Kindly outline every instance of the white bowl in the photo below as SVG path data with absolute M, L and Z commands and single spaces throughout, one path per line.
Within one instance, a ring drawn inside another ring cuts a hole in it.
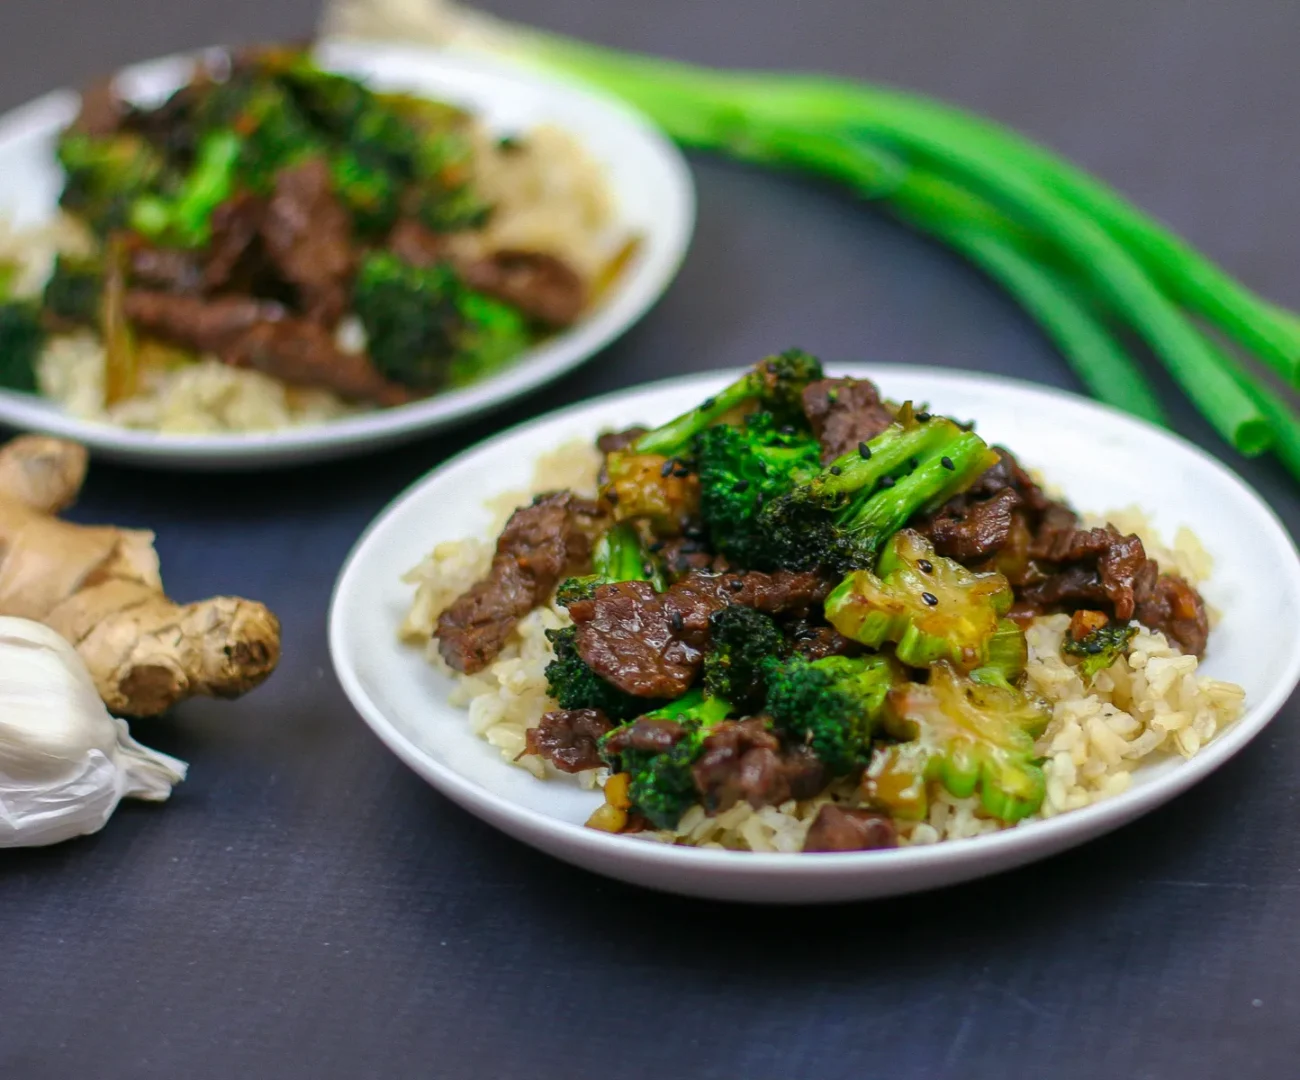
M 503 405 L 575 368 L 624 332 L 650 308 L 674 277 L 690 241 L 696 204 L 689 170 L 677 149 L 636 112 L 613 99 L 483 60 L 416 48 L 334 43 L 318 47 L 316 55 L 326 67 L 362 77 L 379 88 L 406 90 L 469 106 L 493 130 L 504 134 L 551 122 L 575 136 L 606 173 L 621 225 L 643 237 L 643 247 L 599 306 L 572 328 L 526 353 L 498 374 L 473 385 L 411 404 L 320 424 L 262 433 L 176 436 L 78 420 L 47 399 L 0 390 L 0 424 L 77 439 L 102 457 L 153 466 L 192 469 L 261 468 L 351 455 L 443 429 Z M 0 214 L 20 227 L 45 221 L 55 209 L 63 178 L 53 156 L 56 133 L 76 116 L 78 95 L 66 89 L 49 94 L 0 118 Z M 176 55 L 126 69 L 117 77 L 122 93 L 140 102 L 157 102 L 187 78 L 194 58 Z
M 502 760 L 499 751 L 472 734 L 464 711 L 446 704 L 450 683 L 413 648 L 399 644 L 395 631 L 412 597 L 398 577 L 441 541 L 482 534 L 488 519 L 484 497 L 528 484 L 536 455 L 567 440 L 642 422 L 657 423 L 692 406 L 735 375 L 713 373 L 618 393 L 519 426 L 450 460 L 412 487 L 377 518 L 354 548 L 338 580 L 330 614 L 330 649 L 343 688 L 368 725 L 398 756 L 445 795 L 510 835 L 574 864 L 623 880 L 684 894 L 759 902 L 821 902 L 896 895 L 972 879 L 1039 859 L 1098 836 L 1159 806 L 1214 771 L 1256 736 L 1281 707 L 1300 678 L 1300 558 L 1280 522 L 1258 495 L 1219 462 L 1176 436 L 1071 394 L 983 374 L 875 365 L 845 369 L 877 380 L 887 397 L 922 401 L 941 413 L 975 420 L 987 440 L 1007 445 L 1084 510 L 1104 511 L 1139 503 L 1166 536 L 1182 524 L 1193 528 L 1215 560 L 1215 573 L 1203 592 L 1223 617 L 1212 632 L 1203 672 L 1245 686 L 1247 713 L 1190 760 L 1172 758 L 1138 768 L 1128 792 L 1081 810 L 974 839 L 885 851 L 831 854 L 761 854 L 675 847 L 587 830 L 581 824 L 602 798 L 565 780 L 544 782 Z

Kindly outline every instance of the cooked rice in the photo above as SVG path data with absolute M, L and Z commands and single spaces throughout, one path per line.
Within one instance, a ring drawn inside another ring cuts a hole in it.
M 37 374 L 40 393 L 78 418 L 176 434 L 202 434 L 268 431 L 320 423 L 371 409 L 349 403 L 324 389 L 292 387 L 259 372 L 233 368 L 210 356 L 146 371 L 140 390 L 129 399 L 111 407 L 104 405 L 104 350 L 99 338 L 87 332 L 53 337 L 40 360 Z M 620 228 L 605 173 L 572 135 L 547 125 L 522 134 L 513 150 L 502 150 L 493 134 L 474 126 L 474 184 L 495 209 L 486 229 L 454 238 L 468 256 L 509 248 L 549 253 L 563 260 L 589 282 L 594 282 L 628 240 Z M 0 219 L 0 263 L 18 267 L 14 293 L 23 296 L 39 295 L 59 253 L 83 255 L 94 251 L 94 241 L 81 224 L 69 216 L 57 213 L 49 222 L 17 231 Z M 339 346 L 357 352 L 366 346 L 358 324 L 346 321 L 340 328 Z
M 1052 717 L 1037 745 L 1048 784 L 1044 804 L 1031 820 L 1051 817 L 1116 795 L 1129 788 L 1134 768 L 1175 754 L 1190 757 L 1242 714 L 1245 694 L 1241 686 L 1199 675 L 1197 657 L 1183 654 L 1159 632 L 1139 629 L 1124 656 L 1087 686 L 1059 651 L 1070 617 L 1055 615 L 1036 618 L 1027 631 L 1029 685 L 1051 705 Z M 541 758 L 523 754 L 527 730 L 556 704 L 547 694 L 544 670 L 552 655 L 544 630 L 569 624 L 567 612 L 550 604 L 524 618 L 496 662 L 475 676 L 458 675 L 445 664 L 430 638 L 439 613 L 488 570 L 494 548 L 488 541 L 469 539 L 442 543 L 402 580 L 416 587 L 414 602 L 400 630 L 404 641 L 425 644 L 430 661 L 455 682 L 450 703 L 467 708 L 471 727 L 510 760 L 544 779 L 564 776 Z M 635 834 L 643 839 L 696 846 L 770 852 L 798 852 L 820 807 L 827 802 L 854 802 L 853 784 L 841 783 L 812 799 L 755 809 L 743 802 L 713 817 L 697 805 L 686 813 L 675 830 Z M 594 493 L 600 456 L 587 442 L 573 442 L 539 459 L 532 487 L 494 498 L 491 505 L 495 519 L 486 534 L 496 536 L 510 512 L 539 491 L 570 487 L 581 493 Z M 979 836 L 1006 827 L 984 814 L 978 795 L 958 800 L 935 783 L 925 821 L 900 828 L 905 844 L 923 844 Z M 1196 584 L 1208 579 L 1213 560 L 1190 530 L 1181 527 L 1167 547 L 1138 508 L 1131 507 L 1104 516 L 1123 532 L 1137 533 L 1151 556 Z M 589 788 L 603 778 L 604 770 L 590 770 L 577 779 Z

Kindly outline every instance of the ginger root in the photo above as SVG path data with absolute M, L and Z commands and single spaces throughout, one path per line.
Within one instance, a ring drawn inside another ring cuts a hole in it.
M 277 618 L 261 603 L 223 596 L 184 606 L 174 603 L 164 594 L 151 532 L 104 526 L 84 526 L 60 520 L 53 515 L 73 502 L 85 477 L 88 453 L 78 444 L 40 436 L 24 436 L 0 446 L 0 615 L 30 618 L 45 623 L 75 646 L 110 711 L 129 716 L 152 716 L 191 696 L 235 697 L 259 685 L 274 670 L 280 654 L 280 630 Z

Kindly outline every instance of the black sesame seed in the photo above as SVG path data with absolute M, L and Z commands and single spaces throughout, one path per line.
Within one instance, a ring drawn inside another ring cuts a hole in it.
M 927 422 L 932 418 L 932 414 L 926 411 L 915 413 L 915 419 L 919 422 L 923 423 Z
M 880 487 L 887 489 L 892 488 L 896 482 L 894 478 L 886 475 L 880 482 Z
M 671 475 L 675 467 L 675 459 L 668 459 L 661 468 L 661 476 L 665 478 Z
M 750 482 L 744 478 L 735 482 L 732 489 L 737 493 L 742 493 L 750 487 Z
M 733 591 L 738 592 L 743 590 L 745 586 L 743 581 L 739 578 L 733 578 L 728 581 L 728 587 Z
M 670 622 L 674 631 L 681 632 L 684 627 L 684 622 L 682 614 L 679 611 L 673 610 L 670 616 Z
M 949 456 L 943 456 L 941 459 L 941 463 L 942 467 L 950 471 L 955 471 L 955 465 Z
M 909 459 L 909 471 L 915 471 L 920 463 L 916 457 L 913 457 Z
M 834 476 L 840 476 L 842 473 L 842 469 L 837 465 L 832 465 L 829 470 L 830 474 Z
M 920 559 L 917 563 L 919 569 L 924 573 L 929 574 L 933 572 L 933 564 L 927 559 Z
M 717 403 L 715 398 L 709 397 L 702 402 L 700 406 L 701 410 L 710 410 L 715 407 Z
M 922 600 L 928 605 L 932 607 L 938 605 L 938 598 L 933 594 L 929 592 L 923 592 L 921 595 Z
M 860 442 L 858 446 L 858 453 L 863 460 L 869 460 L 872 455 L 871 449 L 866 442 Z

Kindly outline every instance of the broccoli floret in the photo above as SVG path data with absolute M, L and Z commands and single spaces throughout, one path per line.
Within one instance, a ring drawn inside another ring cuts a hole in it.
M 683 728 L 682 735 L 669 750 L 657 753 L 628 750 L 615 756 L 603 749 L 619 728 L 602 737 L 602 752 L 613 771 L 630 773 L 629 794 L 633 808 L 661 830 L 674 828 L 688 808 L 699 801 L 700 795 L 691 769 L 702 752 L 704 742 L 713 728 L 733 711 L 731 705 L 723 699 L 708 696 L 700 690 L 693 690 L 671 703 L 644 715 L 643 719 L 674 721 Z
M 127 225 L 132 204 L 139 198 L 153 191 L 163 178 L 165 165 L 162 155 L 138 134 L 124 133 L 103 137 L 95 137 L 73 129 L 62 132 L 57 145 L 57 158 L 65 173 L 65 183 L 59 202 L 65 210 L 80 217 L 100 236 Z
M 1013 823 L 1037 811 L 1045 794 L 1045 777 L 1035 758 L 1034 739 L 1044 730 L 1049 716 L 1042 705 L 1017 691 L 973 682 L 943 660 L 934 665 L 927 684 L 908 683 L 889 690 L 880 722 L 884 732 L 902 742 L 878 749 L 862 782 L 865 797 L 898 818 L 924 820 L 928 805 L 927 783 L 938 781 L 956 798 L 970 797 L 978 789 L 985 812 L 1004 822 Z
M 232 131 L 218 131 L 201 137 L 194 165 L 172 196 L 143 195 L 135 200 L 130 209 L 130 226 L 143 235 L 157 242 L 187 248 L 203 247 L 211 237 L 211 219 L 214 210 L 232 195 L 236 187 L 240 162 L 246 151 L 245 141 Z
M 400 208 L 401 188 L 399 183 L 383 164 L 370 161 L 353 149 L 345 147 L 330 155 L 329 163 L 334 192 L 349 212 L 358 234 L 364 237 L 377 237 L 387 231 L 396 219 Z
M 798 655 L 771 667 L 768 674 L 767 708 L 777 729 L 790 743 L 808 745 L 834 775 L 848 774 L 866 762 L 874 727 L 889 688 L 898 680 L 898 668 L 886 655 L 876 655 L 854 658 L 834 656 L 812 661 Z
M 52 272 L 45 286 L 42 301 L 44 309 L 61 322 L 94 327 L 99 325 L 104 287 L 105 273 L 102 261 L 96 257 L 82 258 L 61 254 L 56 257 Z
M 737 409 L 757 405 L 774 414 L 780 422 L 796 419 L 802 422 L 801 394 L 808 384 L 823 377 L 821 365 L 817 359 L 799 350 L 790 351 L 764 359 L 735 382 L 695 408 L 640 436 L 632 445 L 631 451 L 641 454 L 658 454 L 666 457 L 687 455 L 697 434 Z
M 741 715 L 759 712 L 765 699 L 768 665 L 786 652 L 786 641 L 781 629 L 772 618 L 751 608 L 733 604 L 716 612 L 710 618 L 710 641 L 703 660 L 704 686 L 709 694 L 730 701 Z
M 873 566 L 883 544 L 915 514 L 930 511 L 967 487 L 997 461 L 997 456 L 977 435 L 967 432 L 946 418 L 913 414 L 910 405 L 903 406 L 897 422 L 862 447 L 841 457 L 812 479 L 779 496 L 764 508 L 762 525 L 768 532 L 777 564 L 791 569 L 820 567 L 840 571 Z
M 694 448 L 700 486 L 700 515 L 707 530 L 711 547 L 737 565 L 752 569 L 774 569 L 778 555 L 762 517 L 762 508 L 797 484 L 807 482 L 821 470 L 820 445 L 809 433 L 790 426 L 779 427 L 773 414 L 765 411 L 750 414 L 742 425 L 715 424 L 698 434 Z
M 898 658 L 907 665 L 921 669 L 938 660 L 948 660 L 969 672 L 989 659 L 989 644 L 1013 599 L 1011 586 L 1000 573 L 974 573 L 953 560 L 937 556 L 928 540 L 909 528 L 895 534 L 881 553 L 875 572 L 860 569 L 846 576 L 825 601 L 825 618 L 843 635 L 874 649 L 894 641 Z
M 1138 629 L 1137 625 L 1111 621 L 1090 631 L 1080 638 L 1067 634 L 1061 645 L 1062 653 L 1081 659 L 1076 669 L 1088 683 L 1100 672 L 1110 667 L 1125 651 Z
M 985 661 L 970 673 L 974 681 L 1009 689 L 1013 689 L 1020 681 L 1026 669 L 1028 660 L 1028 647 L 1024 633 L 1014 621 L 1004 618 L 998 621 L 996 629 L 988 641 Z
M 11 301 L 0 304 L 0 388 L 35 394 L 38 388 L 36 373 L 37 364 L 45 342 L 45 332 L 42 326 L 39 309 L 35 304 L 27 301 Z
M 364 258 L 354 286 L 354 309 L 366 331 L 370 356 L 380 371 L 393 380 L 418 389 L 432 389 L 452 383 L 463 383 L 512 357 L 529 345 L 530 337 L 526 322 L 517 311 L 468 289 L 450 267 L 440 263 L 424 268 L 416 267 L 388 253 L 376 252 Z

